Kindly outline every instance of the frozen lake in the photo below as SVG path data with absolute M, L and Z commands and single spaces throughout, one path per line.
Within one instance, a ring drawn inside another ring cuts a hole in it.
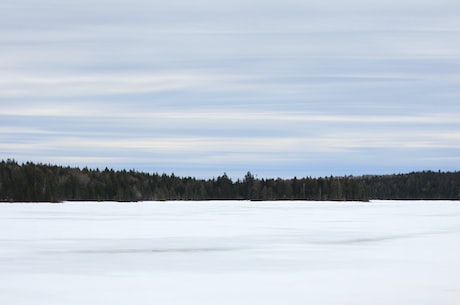
M 201 305 L 294 305 L 298 304 L 331 305 L 460 305 L 460 202 L 420 202 L 374 201 L 370 203 L 285 202 L 198 202 L 126 203 L 0 204 L 0 305 L 114 305 L 118 304 Z

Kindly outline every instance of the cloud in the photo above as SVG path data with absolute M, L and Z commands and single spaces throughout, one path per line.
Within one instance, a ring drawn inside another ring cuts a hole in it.
M 459 95 L 460 7 L 457 1 L 412 0 L 284 1 L 196 1 L 98 0 L 94 1 L 4 0 L 0 5 L 0 156 L 78 164 L 113 165 L 130 168 L 133 164 L 142 169 L 186 171 L 193 175 L 215 174 L 224 169 L 241 171 L 255 169 L 269 176 L 305 173 L 307 169 L 318 173 L 377 172 L 426 167 L 453 168 L 453 159 L 459 152 L 459 107 L 456 99 Z
M 219 79 L 206 75 L 184 71 L 185 72 L 173 72 L 158 74 L 137 74 L 133 75 L 127 74 L 118 75 L 114 74 L 108 74 L 72 76 L 51 76 L 33 77 L 29 76 L 5 77 L 1 78 L 3 90 L 0 97 L 33 97 L 37 98 L 50 97 L 67 97 L 112 95 L 182 90 L 189 90 L 204 89 L 208 87 L 212 88 Z M 220 81 L 227 81 L 233 78 L 230 76 L 220 76 Z

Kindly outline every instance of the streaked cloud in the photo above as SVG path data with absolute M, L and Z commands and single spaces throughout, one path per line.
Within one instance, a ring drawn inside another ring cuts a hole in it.
M 197 1 L 97 0 L 93 1 L 8 0 L 0 2 L 0 157 L 57 163 L 171 172 L 187 175 L 211 176 L 226 172 L 239 177 L 249 169 L 265 176 L 288 176 L 397 172 L 406 170 L 433 169 L 458 170 L 460 134 L 460 72 L 460 3 L 450 0 L 431 0 L 263 1 Z

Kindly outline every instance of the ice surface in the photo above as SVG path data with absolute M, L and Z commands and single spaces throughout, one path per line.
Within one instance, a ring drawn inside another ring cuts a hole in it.
M 374 201 L 370 203 L 292 202 L 226 202 L 186 202 L 22 204 L 0 204 L 0 305 L 38 305 L 147 304 L 176 305 L 186 304 L 213 305 L 277 304 L 378 305 L 455 305 L 460 304 L 460 202 L 420 201 L 416 202 Z

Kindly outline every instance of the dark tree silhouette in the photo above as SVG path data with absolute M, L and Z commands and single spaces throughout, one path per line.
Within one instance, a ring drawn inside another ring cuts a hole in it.
M 460 200 L 460 172 L 439 172 L 428 171 L 391 175 L 329 177 L 313 178 L 309 177 L 286 179 L 258 179 L 249 171 L 242 180 L 233 181 L 226 174 L 212 179 L 198 179 L 191 177 L 178 177 L 173 174 L 144 173 L 133 170 L 116 171 L 106 168 L 102 171 L 98 169 L 76 168 L 30 163 L 19 164 L 11 159 L 0 162 L 0 201 L 13 202 L 83 200 L 143 201 L 150 200 L 227 200 L 231 199 L 258 200 L 353 200 L 366 201 L 370 199 L 441 199 Z

